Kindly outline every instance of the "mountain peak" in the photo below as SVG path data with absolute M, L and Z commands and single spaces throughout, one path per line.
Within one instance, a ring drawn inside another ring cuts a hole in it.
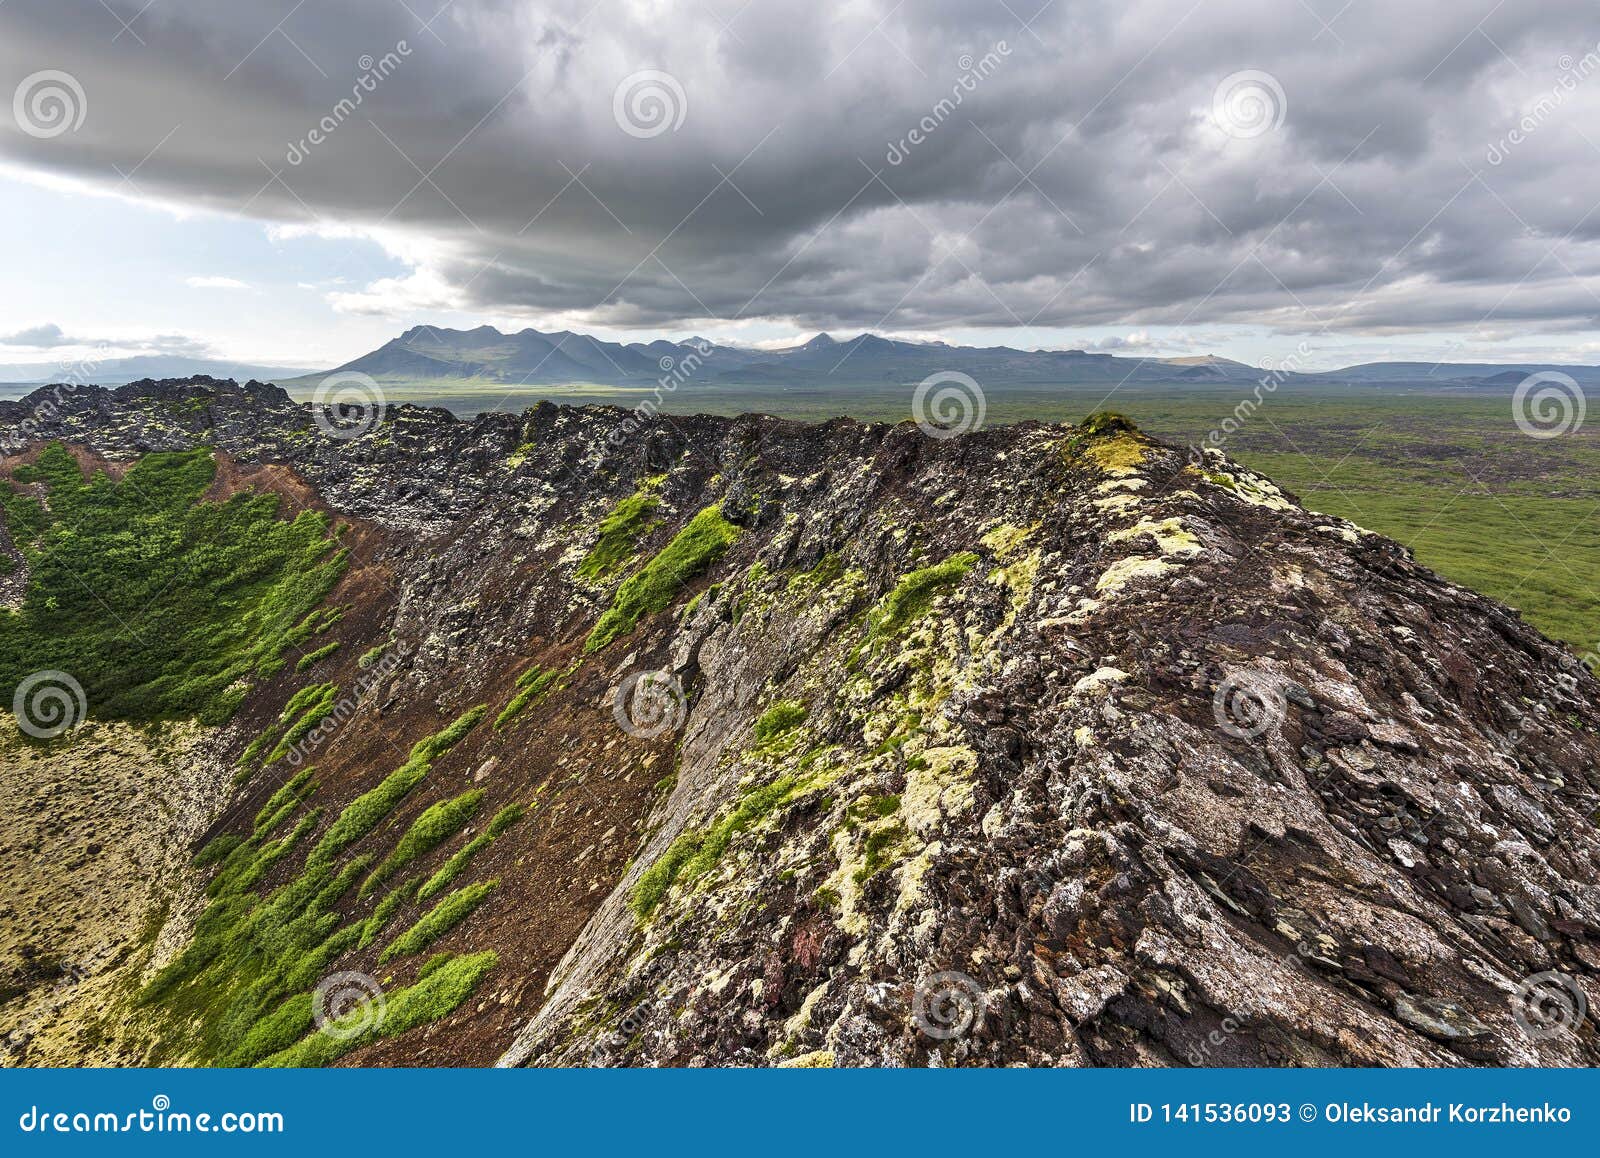
M 824 330 L 799 344 L 770 350 L 722 345 L 697 337 L 684 344 L 658 337 L 621 343 L 566 329 L 545 333 L 529 327 L 509 336 L 489 325 L 463 330 L 424 325 L 413 326 L 387 345 L 336 369 L 366 372 L 390 381 L 423 383 L 468 378 L 514 385 L 643 384 L 659 378 L 661 358 L 709 345 L 712 351 L 695 377 L 698 388 L 729 384 L 840 385 L 913 382 L 939 372 L 964 372 L 990 390 L 1014 386 L 1066 386 L 1121 382 L 1255 385 L 1261 371 L 1219 355 L 1194 355 L 1165 359 L 1059 349 L 1024 350 L 1002 345 L 983 347 L 892 339 L 865 330 L 843 340 Z M 1332 371 L 1284 373 L 1299 384 L 1395 384 L 1407 381 L 1500 388 L 1512 373 L 1527 373 L 1543 367 L 1387 363 Z M 1600 368 L 1567 367 L 1581 385 L 1600 385 Z M 131 377 L 174 377 L 152 368 Z

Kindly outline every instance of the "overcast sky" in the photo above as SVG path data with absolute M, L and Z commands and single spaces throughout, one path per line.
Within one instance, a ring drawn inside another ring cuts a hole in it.
M 1311 366 L 1385 358 L 1600 361 L 1600 13 L 1592 0 L 1121 0 L 853 0 L 633 0 L 4 0 L 0 15 L 0 201 L 0 362 L 52 361 L 96 342 L 310 365 L 341 362 L 420 322 L 583 329 L 625 339 L 660 334 L 774 343 L 821 329 L 1161 354 L 1216 352 L 1262 363 L 1308 345 Z

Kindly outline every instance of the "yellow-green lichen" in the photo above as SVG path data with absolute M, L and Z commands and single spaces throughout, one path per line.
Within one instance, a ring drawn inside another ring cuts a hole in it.
M 1174 566 L 1162 559 L 1134 555 L 1119 561 L 1107 569 L 1096 582 L 1096 590 L 1100 592 L 1116 593 L 1135 580 L 1158 577 L 1172 570 Z
M 685 831 L 676 838 L 664 854 L 640 876 L 630 892 L 630 903 L 639 922 L 648 921 L 673 886 L 687 887 L 715 868 L 737 834 L 757 826 L 783 806 L 819 785 L 817 778 L 800 779 L 786 776 L 746 794 L 726 816 L 702 828 Z
M 1133 423 L 1124 417 L 1111 412 L 1101 412 L 1089 417 L 1067 445 L 1068 453 L 1087 458 L 1105 473 L 1115 478 L 1130 477 L 1147 459 L 1146 445 Z
M 980 542 L 994 554 L 998 560 L 1004 561 L 1017 552 L 1038 529 L 1037 523 L 1027 527 L 1022 527 L 1006 523 L 999 523 L 982 536 Z
M 835 1053 L 830 1050 L 816 1050 L 777 1062 L 779 1068 L 831 1068 L 835 1066 Z
M 1148 536 L 1155 540 L 1163 556 L 1190 557 L 1200 553 L 1201 549 L 1197 538 L 1183 527 L 1181 518 L 1171 517 L 1158 521 L 1143 517 L 1132 527 L 1110 533 L 1107 537 L 1109 542 L 1124 542 L 1143 536 Z
M 945 816 L 957 817 L 971 809 L 974 799 L 973 778 L 977 765 L 977 754 L 965 746 L 953 745 L 926 749 L 908 763 L 905 789 L 902 795 L 901 813 L 909 827 L 920 835 L 926 835 L 938 828 Z

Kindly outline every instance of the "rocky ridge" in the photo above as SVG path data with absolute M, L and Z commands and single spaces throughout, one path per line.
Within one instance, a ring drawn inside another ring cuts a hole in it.
M 537 808 L 484 853 L 502 888 L 441 945 L 499 951 L 501 961 L 468 1002 L 437 1023 L 350 1053 L 352 1063 L 931 1065 L 1574 1065 L 1600 1062 L 1596 1023 L 1579 1008 L 1600 1001 L 1600 839 L 1596 827 L 1600 687 L 1583 664 L 1506 609 L 1420 568 L 1399 545 L 1302 507 L 1268 480 L 1218 455 L 1197 463 L 1110 417 L 1080 427 L 1025 424 L 952 438 L 844 420 L 810 426 L 764 417 L 647 419 L 614 409 L 551 406 L 460 422 L 444 411 L 399 406 L 374 424 L 354 414 L 314 414 L 272 386 L 197 380 L 43 391 L 0 407 L 0 434 L 23 459 L 51 440 L 111 472 L 149 451 L 212 447 L 222 489 L 267 489 L 353 525 L 356 565 L 328 601 L 351 608 L 332 633 L 344 646 L 312 673 L 351 686 L 357 653 L 393 640 L 398 660 L 313 753 L 332 804 L 354 799 L 394 766 L 393 754 L 479 702 L 503 715 L 532 670 L 562 673 L 501 727 L 479 726 L 430 774 L 446 792 L 472 785 Z M 286 675 L 257 685 L 220 742 L 240 750 L 308 678 Z M 213 835 L 256 809 L 275 780 L 220 801 Z M 728 526 L 715 551 L 691 551 L 708 510 Z M 385 976 L 371 951 L 353 950 L 334 964 Z M 148 1060 L 135 1034 L 123 1060 Z

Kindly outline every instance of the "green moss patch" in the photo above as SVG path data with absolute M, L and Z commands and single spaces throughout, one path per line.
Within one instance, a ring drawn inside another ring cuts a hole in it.
M 801 785 L 794 777 L 784 777 L 746 795 L 729 815 L 707 827 L 682 833 L 661 857 L 643 873 L 632 889 L 630 897 L 631 906 L 640 921 L 648 920 L 673 884 L 688 885 L 715 867 L 735 835 L 748 829 L 792 798 Z
M 395 641 L 392 637 L 366 650 L 357 660 L 357 669 L 366 670 L 372 666 Z
M 317 788 L 314 778 L 314 769 L 308 767 L 283 784 L 268 800 L 254 817 L 253 831 L 258 836 L 269 834 L 302 802 Z
M 494 721 L 495 730 L 500 730 L 511 723 L 526 709 L 565 685 L 566 678 L 577 668 L 576 664 L 564 671 L 546 670 L 534 666 L 520 676 L 516 682 L 517 691 Z
M 891 591 L 882 598 L 868 616 L 865 646 L 869 650 L 881 643 L 899 637 L 930 611 L 936 598 L 958 585 L 979 559 L 973 552 L 960 552 L 935 565 L 913 571 L 905 575 Z
M 223 1064 L 230 1066 L 249 1066 L 272 1054 L 285 1049 L 300 1039 L 312 1028 L 314 1021 L 314 995 L 310 991 L 291 996 L 271 1013 L 263 1017 L 250 1027 L 242 1042 L 223 1059 Z
M 727 520 L 718 506 L 710 506 L 699 512 L 667 546 L 620 586 L 609 609 L 603 614 L 585 643 L 584 652 L 596 651 L 629 632 L 644 615 L 664 610 L 688 581 L 703 572 L 723 556 L 739 535 L 739 529 Z
M 433 804 L 419 816 L 389 855 L 362 884 L 358 895 L 365 896 L 395 873 L 453 836 L 474 816 L 481 805 L 484 794 L 483 790 L 471 790 L 452 799 Z
M 222 833 L 211 840 L 197 853 L 192 862 L 194 867 L 201 868 L 224 861 L 244 840 L 244 836 L 232 833 Z
M 845 570 L 842 557 L 836 552 L 828 552 L 810 571 L 799 574 L 790 579 L 788 589 L 791 594 L 798 594 L 825 589 L 834 585 L 843 577 Z
M 302 656 L 296 663 L 296 672 L 303 672 L 338 651 L 340 643 L 337 639 Z
M 337 684 L 325 683 L 309 685 L 296 693 L 286 705 L 276 725 L 257 736 L 239 758 L 235 783 L 245 783 L 259 769 L 272 765 L 287 755 L 314 729 L 334 713 L 339 692 Z M 260 752 L 270 743 L 272 748 L 263 759 Z
M 497 955 L 491 952 L 453 958 L 437 964 L 414 984 L 386 996 L 380 1017 L 360 1008 L 292 1046 L 269 1057 L 261 1064 L 273 1067 L 307 1067 L 327 1065 L 355 1049 L 375 1040 L 396 1036 L 418 1026 L 438 1020 L 457 1008 L 497 964 Z
M 801 702 L 788 700 L 775 703 L 758 718 L 754 726 L 754 737 L 758 744 L 767 744 L 779 739 L 804 722 L 808 715 L 808 709 Z
M 461 874 L 476 855 L 488 847 L 501 835 L 527 813 L 526 805 L 512 804 L 503 809 L 492 819 L 485 832 L 475 837 L 448 859 L 417 891 L 416 898 L 419 903 L 427 900 L 447 887 Z
M 412 901 L 417 888 L 419 878 L 413 878 L 392 889 L 375 908 L 371 917 L 362 925 L 361 934 L 357 947 L 363 949 L 375 943 L 377 938 L 398 913 Z
M 652 518 L 661 503 L 652 492 L 660 479 L 647 480 L 636 493 L 620 501 L 601 522 L 597 542 L 578 567 L 578 576 L 591 581 L 600 580 L 616 571 L 634 555 L 639 541 L 656 525 Z
M 481 704 L 459 718 L 445 729 L 414 744 L 406 763 L 386 777 L 379 785 L 352 801 L 329 828 L 311 855 L 311 860 L 327 860 L 349 846 L 376 827 L 429 771 L 433 761 L 460 741 L 486 715 L 487 707 Z
M 43 490 L 42 496 L 0 482 L 0 504 L 10 536 L 29 564 L 28 585 L 18 611 L 0 611 L 0 686 L 13 687 L 32 671 L 65 670 L 83 687 L 90 712 L 98 718 L 139 721 L 192 718 L 214 725 L 230 717 L 247 691 L 247 680 L 273 669 L 298 627 L 333 587 L 348 565 L 322 514 L 306 511 L 291 521 L 280 520 L 278 496 L 239 494 L 220 504 L 204 500 L 217 470 L 208 450 L 148 454 L 115 482 L 99 471 L 87 479 L 63 445 L 51 444 L 35 463 L 14 471 L 15 483 Z
M 497 879 L 486 882 L 478 882 L 448 894 L 414 924 L 391 943 L 379 956 L 380 965 L 398 957 L 417 953 L 427 948 L 474 911 L 498 885 Z
M 415 897 L 420 877 L 395 887 L 366 918 L 349 918 L 337 911 L 364 877 L 386 877 L 445 840 L 479 809 L 482 793 L 469 792 L 426 810 L 373 870 L 376 853 L 341 859 L 339 853 L 377 827 L 441 756 L 464 737 L 487 711 L 481 705 L 415 745 L 406 764 L 344 809 L 288 881 L 264 895 L 257 889 L 268 872 L 307 845 L 322 816 L 318 810 L 307 813 L 286 836 L 271 840 L 269 835 L 317 789 L 316 780 L 308 768 L 277 789 L 256 814 L 249 836 L 219 835 L 196 859 L 218 865 L 207 890 L 210 901 L 197 920 L 190 944 L 139 993 L 139 1003 L 153 1011 L 159 1039 L 153 1052 L 157 1060 L 240 1065 L 304 1046 L 306 1058 L 321 1058 L 323 1046 L 305 1046 L 307 1027 L 309 993 L 344 954 L 372 944 L 383 930 Z M 471 910 L 458 899 L 448 898 L 406 935 L 413 942 L 430 942 Z M 405 1017 L 384 1022 L 386 1034 L 409 1024 Z M 426 991 L 407 1009 L 437 1009 L 437 1001 L 420 1002 Z M 491 886 L 473 886 L 475 905 Z M 302 696 L 295 707 L 302 711 L 312 697 Z

